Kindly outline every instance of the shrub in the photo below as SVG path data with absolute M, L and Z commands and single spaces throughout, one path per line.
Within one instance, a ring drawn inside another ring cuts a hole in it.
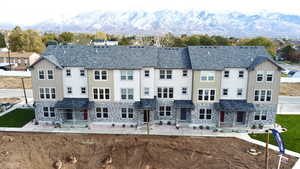
M 199 129 L 203 129 L 203 126 L 201 125 L 200 124 Z
M 210 128 L 210 126 L 206 126 L 206 129 L 209 130 Z
M 259 129 L 263 129 L 264 125 L 263 124 L 259 124 Z
M 121 126 L 124 128 L 127 126 L 124 124 Z
M 129 126 L 132 128 L 135 126 L 132 124 Z
M 163 122 L 161 121 L 160 120 L 159 125 L 163 125 Z
M 197 127 L 195 126 L 193 126 L 194 131 Z
M 171 125 L 171 121 L 169 121 L 168 120 L 167 125 Z
M 256 125 L 252 125 L 251 129 L 256 129 Z

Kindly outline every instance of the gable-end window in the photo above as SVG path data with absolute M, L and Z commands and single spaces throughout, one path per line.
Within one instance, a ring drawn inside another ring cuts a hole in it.
M 53 74 L 53 70 L 49 70 L 47 71 L 48 75 L 48 80 L 53 80 L 54 78 Z
M 222 94 L 223 96 L 227 96 L 228 94 L 228 89 L 222 89 Z
M 237 89 L 237 96 L 242 96 L 243 94 L 243 89 Z
M 182 76 L 185 77 L 189 76 L 188 75 L 188 71 L 187 70 L 183 70 L 182 72 Z
M 80 76 L 85 76 L 85 70 L 80 70 Z
M 172 70 L 160 70 L 160 79 L 172 79 Z
M 100 71 L 96 70 L 98 71 L 94 71 L 94 80 L 107 80 L 107 71 Z
M 70 69 L 66 69 L 66 76 L 71 76 L 71 70 Z
M 214 89 L 199 89 L 198 92 L 198 101 L 213 101 L 215 100 L 215 96 L 216 90 Z
M 243 78 L 244 76 L 244 71 L 239 71 L 239 75 L 238 76 L 239 78 Z
M 145 78 L 146 77 L 150 77 L 150 71 L 149 70 L 145 70 L 144 73 Z
M 39 70 L 39 80 L 44 80 L 45 78 L 45 74 L 44 70 Z
M 107 119 L 108 117 L 108 108 L 106 107 L 96 107 L 96 118 L 103 118 Z
M 86 88 L 85 87 L 81 87 L 81 94 L 86 94 Z
M 67 92 L 68 94 L 72 94 L 72 87 L 67 87 Z
M 145 96 L 149 96 L 149 88 L 144 88 L 144 94 Z
M 273 73 L 271 72 L 267 72 L 266 77 L 266 81 L 268 82 L 272 82 L 273 80 Z
M 182 89 L 182 94 L 185 95 L 187 94 L 187 89 L 188 88 L 184 87 Z
M 224 76 L 225 78 L 229 78 L 230 71 L 226 70 L 228 71 L 224 71 Z
M 122 71 L 120 72 L 121 74 L 121 80 L 133 80 L 133 71 Z
M 121 91 L 121 99 L 124 100 L 133 100 L 134 96 L 133 88 L 122 88 Z
M 107 71 L 101 71 L 101 80 L 107 80 Z
M 201 71 L 200 77 L 200 81 L 214 81 L 215 79 L 215 72 L 205 71 Z
M 262 82 L 263 80 L 263 73 L 261 72 L 257 72 L 256 79 L 257 82 Z

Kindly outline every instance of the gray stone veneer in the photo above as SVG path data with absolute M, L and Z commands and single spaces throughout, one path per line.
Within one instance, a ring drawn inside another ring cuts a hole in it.
M 254 120 L 254 118 L 255 112 L 250 113 L 249 118 L 249 127 L 252 127 L 254 125 L 260 125 L 258 124 L 267 125 L 271 125 L 275 124 L 275 120 L 277 111 L 277 104 L 254 104 L 255 108 L 257 111 L 258 112 L 260 111 L 267 112 L 267 120 Z
M 213 104 L 206 103 L 200 104 L 201 103 L 193 105 L 196 107 L 192 110 L 192 119 L 191 119 L 193 124 L 195 124 L 210 126 L 216 126 L 218 123 L 218 112 L 213 108 Z M 202 119 L 199 118 L 200 114 L 200 109 L 212 109 L 212 115 L 210 120 Z
M 35 117 L 37 121 L 50 121 L 52 122 L 57 121 L 59 120 L 59 116 L 57 112 L 56 111 L 55 109 L 55 117 L 48 117 L 44 117 L 43 107 L 54 107 L 54 106 L 56 102 L 57 101 L 38 101 L 40 102 L 35 102 Z M 50 114 L 48 115 L 50 116 Z

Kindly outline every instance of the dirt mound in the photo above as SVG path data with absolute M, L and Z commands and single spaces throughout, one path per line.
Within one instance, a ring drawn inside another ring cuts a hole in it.
M 1 169 L 52 169 L 59 167 L 62 169 L 156 169 L 246 169 L 260 169 L 264 168 L 264 153 L 254 156 L 246 152 L 251 148 L 264 152 L 263 148 L 241 140 L 233 138 L 202 138 L 180 137 L 154 136 L 137 136 L 115 135 L 66 134 L 50 134 L 28 133 L 0 133 L 0 148 L 2 153 L 0 153 L 0 163 Z M 278 157 L 276 153 L 272 151 L 270 153 L 270 169 L 276 168 Z M 289 163 L 283 165 L 282 169 L 291 169 L 296 160 L 294 157 L 289 157 Z

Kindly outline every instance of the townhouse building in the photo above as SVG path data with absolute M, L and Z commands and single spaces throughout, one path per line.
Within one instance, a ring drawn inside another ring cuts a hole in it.
M 157 124 L 161 123 L 165 124 L 194 126 L 231 127 L 243 127 L 248 128 L 254 125 L 274 125 L 277 108 L 281 67 L 274 62 L 268 53 L 263 47 L 255 46 L 191 46 L 184 48 L 165 48 L 146 46 L 87 46 L 63 45 L 61 46 L 49 46 L 41 57 L 31 65 L 33 88 L 33 94 L 35 101 L 35 113 L 37 122 L 48 122 L 69 125 L 84 125 L 92 123 L 119 124 L 127 124 L 142 125 L 146 123 Z

